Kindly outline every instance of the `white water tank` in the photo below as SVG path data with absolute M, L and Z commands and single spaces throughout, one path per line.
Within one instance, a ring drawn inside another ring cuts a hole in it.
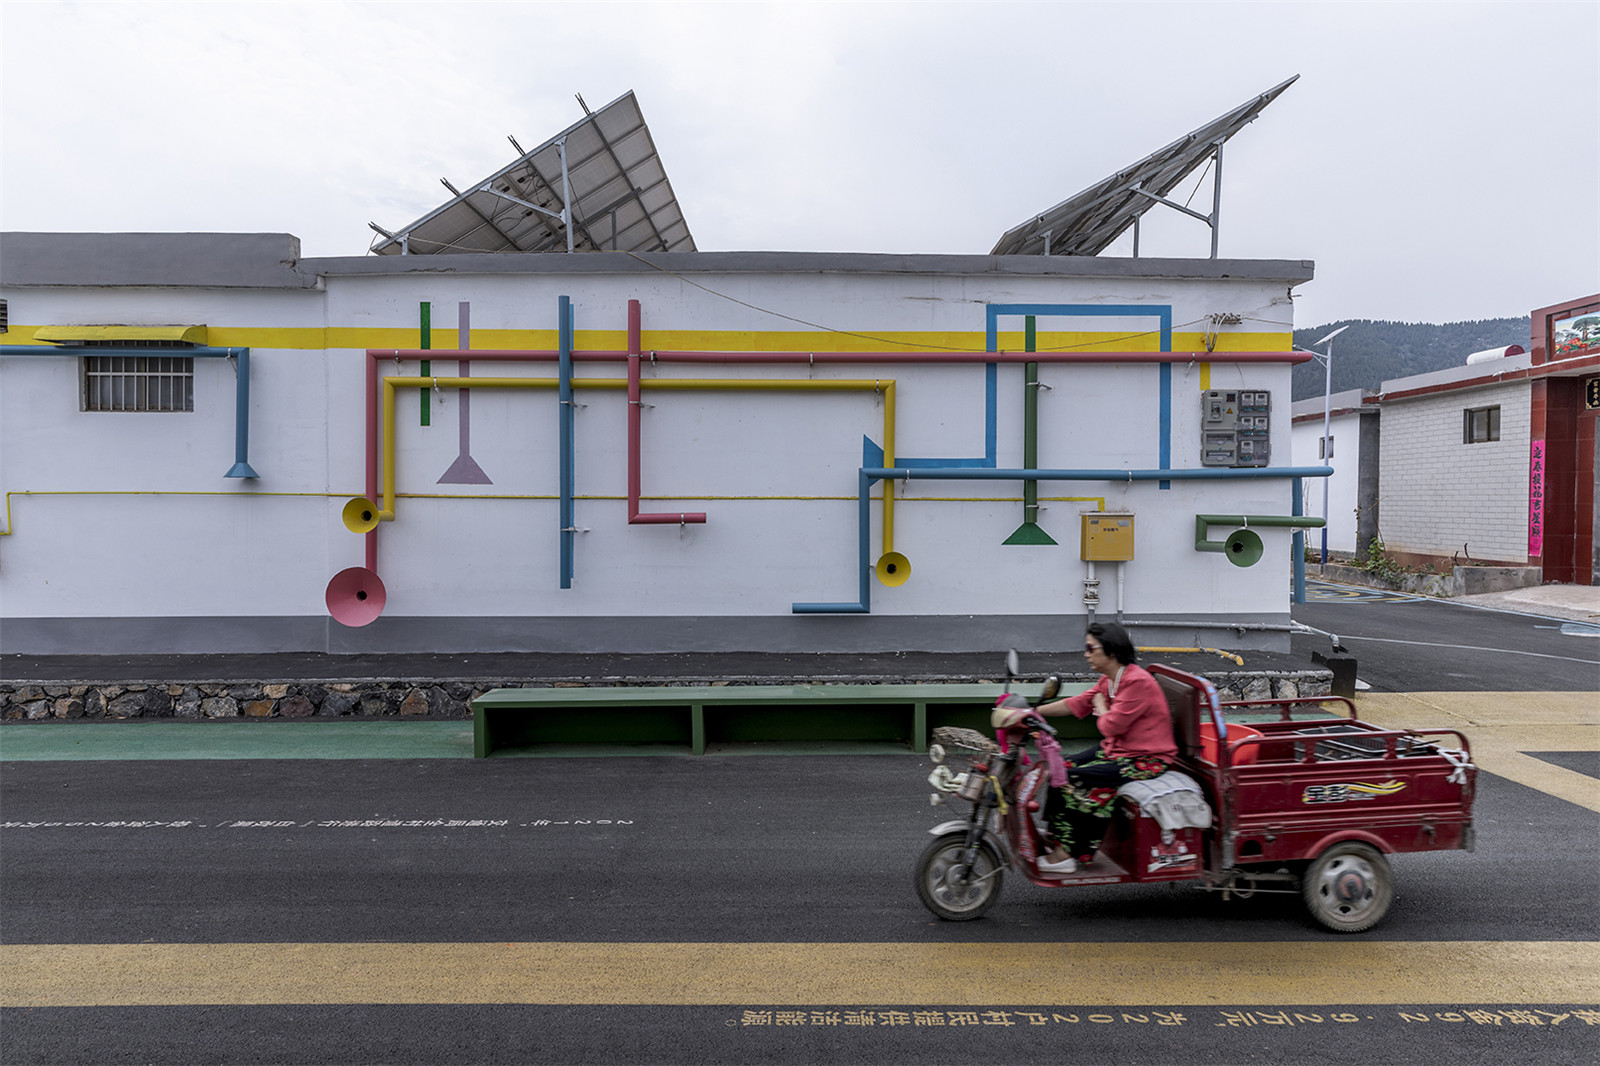
M 1480 363 L 1500 358 L 1524 354 L 1526 350 L 1520 345 L 1513 344 L 1508 346 L 1492 348 L 1472 353 L 1468 355 L 1465 361 L 1469 365 Z

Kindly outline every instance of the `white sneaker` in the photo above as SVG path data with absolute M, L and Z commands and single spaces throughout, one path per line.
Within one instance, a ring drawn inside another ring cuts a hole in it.
M 1062 875 L 1074 873 L 1078 870 L 1078 865 L 1072 857 L 1068 857 L 1054 863 L 1041 857 L 1038 862 L 1038 868 L 1041 873 Z

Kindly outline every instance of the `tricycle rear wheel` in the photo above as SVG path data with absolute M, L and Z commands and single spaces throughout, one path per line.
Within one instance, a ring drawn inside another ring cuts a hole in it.
M 1392 902 L 1394 894 L 1392 872 L 1386 859 L 1375 847 L 1359 841 L 1345 841 L 1330 846 L 1312 861 L 1302 878 L 1302 896 L 1309 911 L 1320 924 L 1334 932 L 1351 933 L 1366 931 L 1382 919 Z
M 916 889 L 920 899 L 930 912 L 943 920 L 962 921 L 980 918 L 997 900 L 1002 886 L 1003 863 L 990 841 L 981 841 L 969 876 L 963 876 L 963 862 L 966 851 L 966 833 L 949 833 L 932 840 L 918 860 L 915 876 Z

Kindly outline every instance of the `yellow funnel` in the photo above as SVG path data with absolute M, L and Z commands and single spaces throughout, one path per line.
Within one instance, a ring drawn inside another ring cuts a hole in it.
M 886 586 L 893 587 L 901 585 L 908 581 L 911 574 L 911 569 L 908 559 L 900 552 L 886 552 L 877 562 L 875 569 L 878 579 Z
M 379 509 L 376 504 L 364 497 L 354 497 L 347 502 L 342 511 L 342 518 L 348 529 L 359 534 L 365 534 L 376 528 L 379 523 Z

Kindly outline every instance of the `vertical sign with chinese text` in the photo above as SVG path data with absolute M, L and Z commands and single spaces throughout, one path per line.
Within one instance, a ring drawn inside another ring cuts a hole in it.
M 1535 440 L 1531 444 L 1528 553 L 1530 560 L 1542 556 L 1543 540 L 1543 512 L 1545 488 L 1545 440 Z

